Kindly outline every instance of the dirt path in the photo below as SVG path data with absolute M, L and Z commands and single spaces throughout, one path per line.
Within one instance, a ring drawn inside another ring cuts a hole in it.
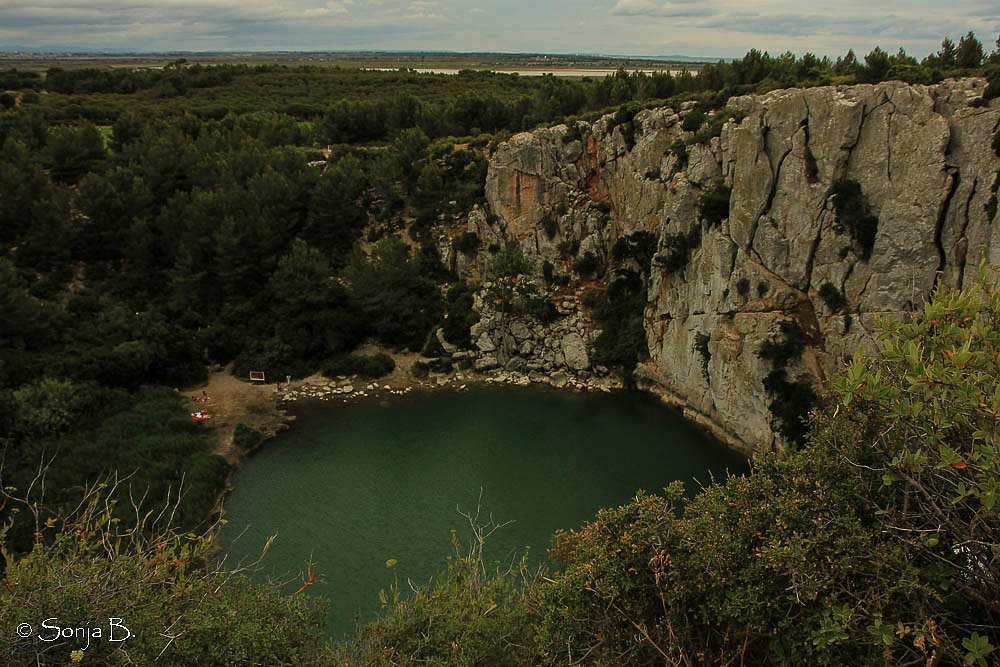
M 279 431 L 288 420 L 287 415 L 278 407 L 277 400 L 280 396 L 276 385 L 250 383 L 232 376 L 228 368 L 211 373 L 206 384 L 183 391 L 182 395 L 191 399 L 192 412 L 200 410 L 209 414 L 209 423 L 218 433 L 216 452 L 224 457 L 231 463 L 236 463 L 240 457 L 233 444 L 233 435 L 236 425 L 242 422 L 267 434 Z M 201 400 L 206 394 L 210 400 Z

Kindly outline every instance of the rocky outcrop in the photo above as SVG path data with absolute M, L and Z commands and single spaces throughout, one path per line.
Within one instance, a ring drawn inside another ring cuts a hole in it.
M 469 353 L 474 360 L 474 370 L 485 371 L 501 368 L 525 373 L 565 373 L 568 378 L 585 381 L 593 377 L 608 375 L 608 368 L 598 365 L 592 365 L 588 349 L 598 332 L 584 315 L 577 298 L 568 296 L 556 306 L 557 317 L 551 322 L 542 322 L 528 315 L 511 313 L 501 313 L 487 300 L 478 296 L 474 307 L 480 314 L 480 320 L 470 328 L 474 349 Z M 483 287 L 487 290 L 491 287 L 489 283 Z
M 636 373 L 643 386 L 673 400 L 733 443 L 756 449 L 781 444 L 764 381 L 776 366 L 758 354 L 765 343 L 782 339 L 782 323 L 795 322 L 806 348 L 783 365 L 786 381 L 821 383 L 858 349 L 873 345 L 872 328 L 875 316 L 902 317 L 925 300 L 937 281 L 960 287 L 984 260 L 1000 264 L 1000 228 L 996 202 L 1000 161 L 992 146 L 1000 124 L 1000 101 L 983 102 L 984 80 L 970 79 L 925 86 L 898 83 L 787 90 L 729 100 L 722 132 L 683 130 L 684 108 L 644 110 L 628 121 L 612 115 L 571 128 L 563 125 L 514 136 L 492 156 L 486 187 L 489 212 L 477 210 L 468 223 L 484 244 L 515 238 L 540 272 L 546 261 L 557 274 L 572 274 L 571 265 L 590 252 L 605 272 L 618 265 L 612 251 L 619 238 L 643 230 L 658 238 L 657 255 L 645 272 L 649 295 L 645 311 L 648 357 Z M 586 369 L 591 334 L 574 331 L 549 348 L 568 367 Z M 732 188 L 727 217 L 706 221 L 698 199 L 721 184 Z M 688 254 L 677 257 L 678 238 L 692 240 Z

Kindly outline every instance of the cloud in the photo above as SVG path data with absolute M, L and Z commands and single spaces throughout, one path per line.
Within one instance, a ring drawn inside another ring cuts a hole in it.
M 711 3 L 697 0 L 673 0 L 669 2 L 658 2 L 651 0 L 619 0 L 610 12 L 615 15 L 628 16 L 672 18 L 711 16 Z
M 378 49 L 639 54 L 643 55 L 680 54 L 715 57 L 738 57 L 751 48 L 780 52 L 786 50 L 838 54 L 852 47 L 861 54 L 878 44 L 889 50 L 901 45 L 917 56 L 937 49 L 945 34 L 956 38 L 971 29 L 991 48 L 1000 25 L 996 0 L 964 0 L 943 5 L 937 0 L 902 0 L 878 5 L 867 0 L 839 0 L 835 6 L 789 0 L 497 0 L 191 0 L 0 0 L 0 45 L 77 45 L 90 49 L 176 50 L 331 49 Z

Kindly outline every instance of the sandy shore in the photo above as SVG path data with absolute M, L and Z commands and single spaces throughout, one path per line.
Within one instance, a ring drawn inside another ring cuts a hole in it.
M 411 370 L 415 362 L 424 359 L 417 353 L 394 353 L 371 345 L 356 351 L 361 354 L 384 352 L 393 357 L 396 367 L 389 375 L 373 380 L 346 376 L 327 378 L 319 373 L 287 383 L 272 384 L 254 383 L 233 376 L 229 368 L 212 371 L 207 383 L 180 392 L 191 401 L 191 411 L 205 411 L 209 416 L 208 422 L 217 435 L 216 453 L 224 457 L 232 465 L 236 466 L 246 453 L 234 445 L 233 437 L 236 426 L 242 423 L 261 431 L 267 438 L 288 427 L 295 419 L 282 407 L 299 399 L 311 398 L 344 402 L 439 388 L 465 388 L 476 385 L 505 384 L 524 386 L 539 384 L 574 390 L 610 392 L 621 388 L 621 383 L 615 378 L 606 377 L 583 382 L 562 372 L 549 375 L 496 371 L 486 374 L 457 369 L 449 373 L 432 373 L 426 378 L 416 378 Z

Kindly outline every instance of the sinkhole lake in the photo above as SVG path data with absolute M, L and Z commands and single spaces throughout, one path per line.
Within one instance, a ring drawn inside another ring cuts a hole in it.
M 649 396 L 637 393 L 602 395 L 561 392 L 546 388 L 488 387 L 463 392 L 439 391 L 365 400 L 348 404 L 314 403 L 296 405 L 297 423 L 243 463 L 225 505 L 228 522 L 220 537 L 229 564 L 257 557 L 268 536 L 278 535 L 254 577 L 287 581 L 289 590 L 297 588 L 307 561 L 315 561 L 317 574 L 327 582 L 309 589 L 332 600 L 327 623 L 330 634 L 338 639 L 378 613 L 378 592 L 392 581 L 385 561 L 395 559 L 400 581 L 426 582 L 444 567 L 451 550 L 451 529 L 462 539 L 470 536 L 467 521 L 455 509 L 475 510 L 482 489 L 483 515 L 514 522 L 495 533 L 487 544 L 487 560 L 508 561 L 528 547 L 531 563 L 543 564 L 553 531 L 579 527 L 602 507 L 625 503 L 640 489 L 657 492 L 674 480 L 706 482 L 747 468 L 746 458 L 718 443 Z

